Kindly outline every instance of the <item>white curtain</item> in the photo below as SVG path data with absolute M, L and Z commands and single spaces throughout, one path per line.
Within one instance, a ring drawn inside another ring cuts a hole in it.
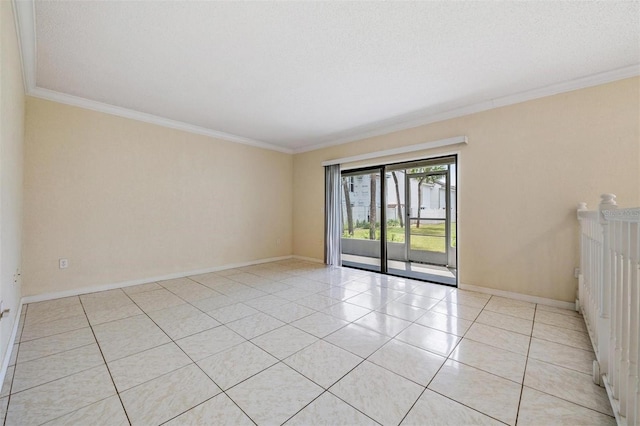
M 325 166 L 325 251 L 324 260 L 326 264 L 336 266 L 341 266 L 341 239 L 342 231 L 341 208 L 341 191 L 342 185 L 340 169 L 340 164 Z

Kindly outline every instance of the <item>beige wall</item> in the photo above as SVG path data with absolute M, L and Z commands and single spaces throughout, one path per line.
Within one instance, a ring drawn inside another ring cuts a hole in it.
M 368 139 L 293 156 L 232 143 L 33 98 L 26 98 L 25 177 L 24 296 L 134 280 L 290 254 L 322 259 L 324 184 L 320 161 L 463 135 L 469 136 L 469 145 L 460 147 L 458 236 L 461 283 L 568 301 L 574 300 L 576 283 L 572 272 L 577 263 L 576 203 L 584 199 L 594 207 L 601 192 L 616 192 L 621 205 L 640 206 L 640 79 L 632 78 Z M 69 258 L 70 268 L 60 271 L 57 259 Z M 419 153 L 425 157 L 453 150 L 445 148 Z
M 0 322 L 0 366 L 7 351 L 7 346 L 16 320 L 21 294 L 21 283 L 16 274 L 21 265 L 22 201 L 23 150 L 24 132 L 24 91 L 16 31 L 13 18 L 12 3 L 8 1 L 0 1 L 0 34 L 1 38 L 0 51 L 0 204 L 0 299 L 10 311 Z
M 347 144 L 294 155 L 294 254 L 319 259 L 323 258 L 323 226 L 324 182 L 321 161 L 463 135 L 468 136 L 469 144 L 460 148 L 458 194 L 458 235 L 460 283 L 566 301 L 574 301 L 577 282 L 573 277 L 573 269 L 578 265 L 576 203 L 586 201 L 594 208 L 601 192 L 616 193 L 621 206 L 640 206 L 640 78 L 632 78 L 613 83 L 552 96 Z M 426 157 L 452 151 L 451 147 L 421 153 Z
M 292 254 L 292 155 L 224 141 L 57 103 L 28 97 L 26 106 L 25 181 L 24 296 L 109 284 Z M 69 269 L 58 269 L 58 258 L 69 258 Z

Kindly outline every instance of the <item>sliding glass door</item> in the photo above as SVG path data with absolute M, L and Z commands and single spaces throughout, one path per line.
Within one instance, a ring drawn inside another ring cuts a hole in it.
M 456 255 L 456 157 L 452 156 L 409 163 L 392 164 L 374 168 L 342 172 L 343 196 L 343 212 L 342 265 L 452 285 L 457 284 Z

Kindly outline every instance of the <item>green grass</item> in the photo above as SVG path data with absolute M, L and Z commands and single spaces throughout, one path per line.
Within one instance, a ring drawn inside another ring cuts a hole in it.
M 423 224 L 417 229 L 414 223 L 411 227 L 411 249 L 416 250 L 424 250 L 445 253 L 445 223 L 435 224 Z M 387 229 L 387 242 L 405 243 L 405 229 L 398 226 L 389 226 Z M 354 228 L 354 236 L 349 236 L 346 229 L 343 233 L 343 238 L 349 238 L 369 240 L 369 228 Z M 456 247 L 456 224 L 452 223 L 452 246 Z M 378 226 L 376 230 L 376 240 L 380 240 L 380 230 Z

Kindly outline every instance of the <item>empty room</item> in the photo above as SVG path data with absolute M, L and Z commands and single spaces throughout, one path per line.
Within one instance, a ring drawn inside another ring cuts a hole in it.
M 314 2 L 0 0 L 0 425 L 626 425 L 640 426 L 640 1 L 542 1 Z

